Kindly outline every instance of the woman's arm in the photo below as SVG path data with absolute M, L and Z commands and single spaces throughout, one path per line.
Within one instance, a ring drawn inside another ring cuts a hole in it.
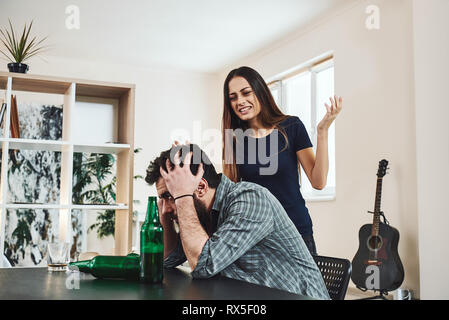
M 328 166 L 327 143 L 327 137 L 322 140 L 326 142 L 321 143 L 317 142 L 317 157 L 314 153 L 313 148 L 307 148 L 296 152 L 297 156 L 299 162 L 303 168 L 311 184 L 314 189 L 322 190 L 325 186 L 327 181 Z
M 334 99 L 330 98 L 331 106 L 326 105 L 327 112 L 317 127 L 317 138 L 316 157 L 312 148 L 307 148 L 296 152 L 298 160 L 305 172 L 313 188 L 321 190 L 326 186 L 329 167 L 328 148 L 328 130 L 330 126 L 335 119 L 342 108 L 342 98 L 334 96 Z

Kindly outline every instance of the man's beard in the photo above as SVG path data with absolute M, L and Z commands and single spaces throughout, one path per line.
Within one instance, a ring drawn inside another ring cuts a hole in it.
M 210 237 L 212 233 L 212 228 L 211 223 L 210 214 L 207 210 L 206 206 L 197 198 L 195 194 L 194 195 L 194 205 L 199 221 L 203 228 Z

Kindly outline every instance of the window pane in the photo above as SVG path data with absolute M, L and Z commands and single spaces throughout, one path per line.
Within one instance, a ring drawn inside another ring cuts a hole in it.
M 286 101 L 285 105 L 287 114 L 299 117 L 304 124 L 310 136 L 311 130 L 311 81 L 310 72 L 306 72 L 286 80 L 282 83 L 285 88 Z
M 4 249 L 3 253 L 12 267 L 47 267 L 47 262 L 46 258 L 47 252 L 47 243 L 58 239 L 59 227 L 58 210 L 40 209 L 8 209 L 6 211 Z
M 324 103 L 330 104 L 329 98 L 334 96 L 334 67 L 329 68 L 324 70 L 316 74 L 316 92 L 317 114 L 317 121 L 319 121 L 323 118 L 326 113 L 326 109 Z
M 286 104 L 286 113 L 294 116 L 298 116 L 303 123 L 308 133 L 311 140 L 313 141 L 312 133 L 311 104 L 311 72 L 305 72 L 294 77 L 287 79 L 283 82 L 283 88 L 285 88 Z M 300 177 L 301 190 L 310 190 L 311 186 L 309 181 L 303 170 L 301 168 Z
M 282 94 L 281 82 L 279 81 L 277 81 L 272 83 L 268 86 L 274 99 L 277 106 L 282 110 L 284 110 L 282 104 L 282 99 L 281 92 Z
M 274 88 L 270 90 L 276 103 L 278 107 L 281 107 L 280 102 L 280 90 L 278 88 Z
M 323 103 L 326 103 L 330 106 L 329 98 L 334 96 L 334 69 L 335 68 L 331 67 L 317 73 L 316 78 L 316 92 L 317 114 L 317 120 L 319 123 L 326 113 L 326 109 Z M 329 147 L 328 146 L 329 154 L 329 172 L 327 182 L 327 187 L 335 187 L 335 126 L 333 123 L 329 129 L 328 141 Z
M 316 127 L 326 114 L 326 110 L 324 103 L 330 104 L 329 97 L 333 97 L 334 93 L 334 69 L 331 61 L 327 61 L 322 64 L 313 67 L 307 71 L 295 76 L 291 76 L 281 79 L 281 85 L 274 83 L 270 84 L 270 89 L 278 103 L 281 101 L 282 109 L 286 114 L 299 117 L 303 123 L 313 144 L 315 153 L 316 153 Z M 320 191 L 313 188 L 304 170 L 300 170 L 301 177 L 300 178 L 301 192 L 306 200 L 334 200 L 336 187 L 335 174 L 335 127 L 333 124 L 329 129 L 328 143 L 329 161 L 329 170 L 326 187 Z

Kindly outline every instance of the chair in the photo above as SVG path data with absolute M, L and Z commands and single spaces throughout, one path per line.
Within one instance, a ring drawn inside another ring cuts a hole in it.
M 351 274 L 352 268 L 350 260 L 344 259 L 315 255 L 313 257 L 322 275 L 327 289 L 330 297 L 333 300 L 344 300 L 348 286 Z

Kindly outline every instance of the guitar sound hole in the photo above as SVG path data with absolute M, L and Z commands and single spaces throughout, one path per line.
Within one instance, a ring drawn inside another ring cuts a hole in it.
M 379 236 L 370 236 L 372 237 L 368 238 L 367 244 L 369 249 L 372 251 L 376 251 L 380 249 L 382 246 L 382 238 Z

